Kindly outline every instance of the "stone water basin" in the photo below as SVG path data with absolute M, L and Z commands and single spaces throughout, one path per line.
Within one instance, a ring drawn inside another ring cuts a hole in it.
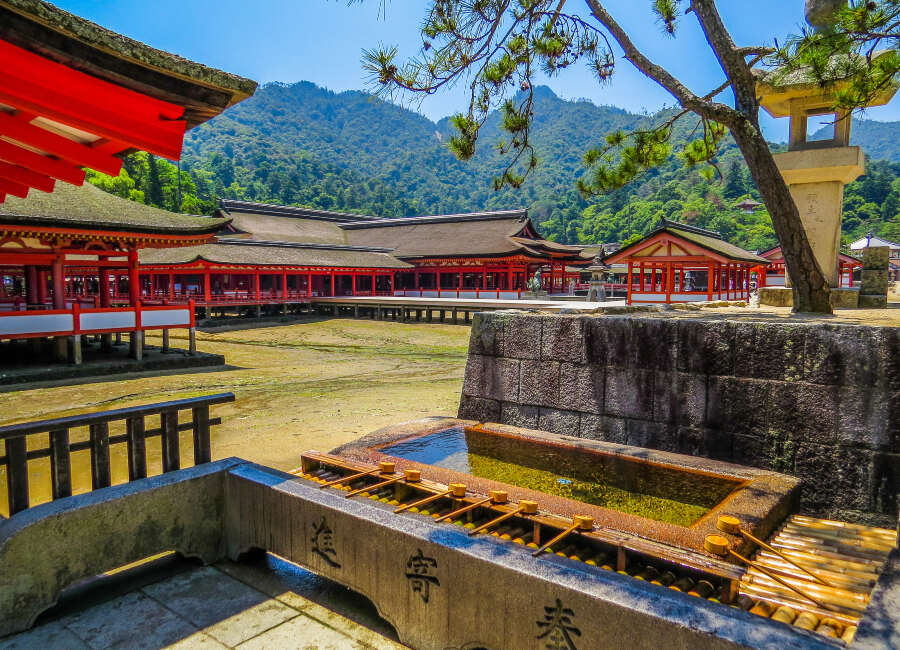
M 797 506 L 800 488 L 798 479 L 778 473 L 701 458 L 497 424 L 445 418 L 430 418 L 383 429 L 331 452 L 342 457 L 367 463 L 392 459 L 400 469 L 420 469 L 423 479 L 446 485 L 453 482 L 466 484 L 471 494 L 487 495 L 491 489 L 506 490 L 512 503 L 524 499 L 538 501 L 541 512 L 564 517 L 591 515 L 601 529 L 616 531 L 706 555 L 703 545 L 704 536 L 717 533 L 716 520 L 722 513 L 736 516 L 758 537 L 766 538 Z

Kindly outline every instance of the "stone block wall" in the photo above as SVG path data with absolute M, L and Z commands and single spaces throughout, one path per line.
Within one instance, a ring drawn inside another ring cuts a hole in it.
M 900 484 L 900 328 L 767 321 L 763 322 L 666 316 L 574 316 L 497 312 L 477 314 L 473 324 L 459 416 L 717 459 L 793 474 L 804 480 L 803 511 L 813 514 L 889 526 L 896 522 Z

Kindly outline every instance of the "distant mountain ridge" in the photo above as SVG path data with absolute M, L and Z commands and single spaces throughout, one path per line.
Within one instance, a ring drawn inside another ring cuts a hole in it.
M 586 200 L 575 191 L 575 180 L 583 173 L 582 154 L 612 131 L 651 127 L 665 115 L 639 115 L 611 106 L 598 106 L 587 100 L 564 100 L 547 87 L 535 87 L 534 122 L 531 133 L 539 164 L 520 189 L 492 190 L 492 180 L 504 170 L 506 159 L 494 149 L 501 136 L 499 113 L 490 114 L 482 130 L 475 157 L 467 162 L 458 161 L 445 146 L 452 131 L 448 117 L 435 122 L 415 112 L 359 91 L 333 92 L 309 82 L 266 84 L 255 95 L 187 134 L 182 167 L 189 170 L 199 201 L 213 201 L 218 197 L 307 206 L 389 217 L 505 209 L 528 208 L 545 235 L 559 241 L 614 241 L 648 230 L 663 217 L 682 219 L 704 227 L 716 227 L 738 244 L 755 248 L 775 241 L 768 216 L 748 218 L 732 210 L 733 199 L 745 195 L 758 198 L 740 154 L 729 140 L 716 162 L 720 171 L 730 170 L 723 182 L 706 180 L 674 159 L 612 195 Z M 872 157 L 900 161 L 900 124 L 855 120 L 853 137 Z M 850 214 L 853 231 L 871 227 L 878 231 L 893 215 L 879 214 L 872 201 L 890 192 L 871 191 L 853 205 L 867 206 L 859 215 Z M 676 126 L 676 142 L 693 137 L 694 121 L 686 118 Z M 895 171 L 886 166 L 880 184 L 889 190 Z

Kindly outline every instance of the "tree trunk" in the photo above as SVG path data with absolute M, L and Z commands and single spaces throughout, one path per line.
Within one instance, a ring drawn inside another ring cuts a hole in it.
M 732 134 L 747 163 L 751 174 L 771 216 L 774 228 L 778 237 L 792 285 L 794 312 L 832 313 L 829 287 L 812 251 L 796 205 L 788 187 L 777 167 L 775 160 L 758 126 L 746 118 L 742 123 L 731 128 Z

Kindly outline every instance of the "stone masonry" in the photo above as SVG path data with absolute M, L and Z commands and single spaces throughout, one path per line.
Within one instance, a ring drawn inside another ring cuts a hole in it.
M 473 324 L 459 416 L 717 459 L 792 474 L 804 480 L 802 511 L 812 514 L 882 525 L 896 523 L 900 485 L 900 328 L 812 323 L 731 320 L 706 318 L 541 315 L 518 312 L 478 313 Z

